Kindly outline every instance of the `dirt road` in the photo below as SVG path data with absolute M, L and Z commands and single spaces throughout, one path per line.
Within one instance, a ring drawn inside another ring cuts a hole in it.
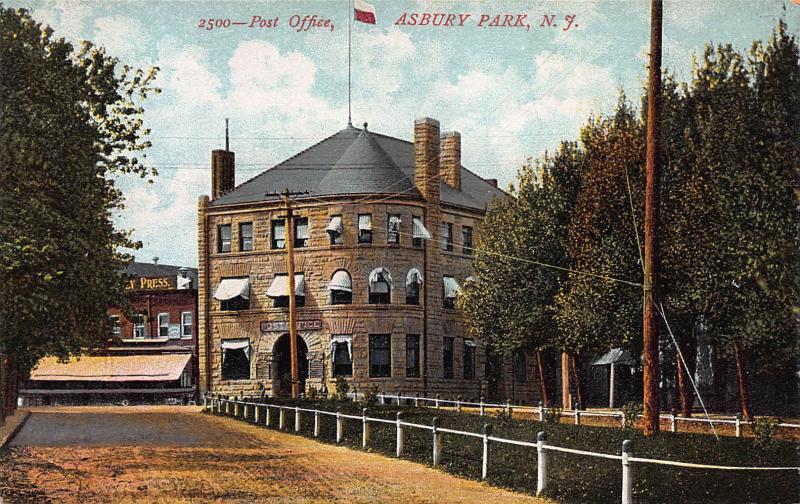
M 0 493 L 7 502 L 319 502 L 369 502 L 440 503 L 444 502 L 541 503 L 545 501 L 505 491 L 476 482 L 460 479 L 422 465 L 321 443 L 223 418 L 203 415 L 195 409 L 174 407 L 64 408 L 35 410 L 9 451 L 0 457 Z

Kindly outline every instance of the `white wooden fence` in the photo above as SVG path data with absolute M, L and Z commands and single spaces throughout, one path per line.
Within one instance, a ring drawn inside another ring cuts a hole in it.
M 361 415 L 349 415 L 341 412 L 249 401 L 241 398 L 232 398 L 208 393 L 203 398 L 203 410 L 248 420 L 252 415 L 253 423 L 273 427 L 273 410 L 278 412 L 278 429 L 286 430 L 286 411 L 294 412 L 294 431 L 300 434 L 302 414 L 308 413 L 314 415 L 313 436 L 320 437 L 320 416 L 334 417 L 336 424 L 336 442 L 341 443 L 344 438 L 344 420 L 360 421 L 362 425 L 362 447 L 368 447 L 371 431 L 370 424 L 385 424 L 394 425 L 396 430 L 396 456 L 401 457 L 404 452 L 406 429 L 417 429 L 429 431 L 432 435 L 432 464 L 437 467 L 442 461 L 442 433 L 482 439 L 482 479 L 487 479 L 491 465 L 490 442 L 527 447 L 537 451 L 537 482 L 536 495 L 542 494 L 548 487 L 548 452 L 552 451 L 620 461 L 622 468 L 622 504 L 633 504 L 634 464 L 656 464 L 692 468 L 731 471 L 789 471 L 800 472 L 800 467 L 757 467 L 723 466 L 634 457 L 632 440 L 625 440 L 622 444 L 621 455 L 594 452 L 550 445 L 545 432 L 538 433 L 536 442 L 521 441 L 492 436 L 492 425 L 487 423 L 479 433 L 442 428 L 439 418 L 434 417 L 430 426 L 403 421 L 402 412 L 397 412 L 396 420 L 369 417 L 367 409 L 363 409 Z M 249 408 L 253 408 L 253 414 L 249 415 Z M 497 405 L 484 405 L 489 408 Z M 263 409 L 264 415 L 259 415 Z
M 540 402 L 538 406 L 520 405 L 514 405 L 509 401 L 505 403 L 496 403 L 484 402 L 482 398 L 477 402 L 464 401 L 459 399 L 451 400 L 441 399 L 438 394 L 432 398 L 427 397 L 384 394 L 376 394 L 377 399 L 380 404 L 390 404 L 395 402 L 399 405 L 403 401 L 415 407 L 433 407 L 438 409 L 444 406 L 448 406 L 460 411 L 465 407 L 478 408 L 481 416 L 485 415 L 487 409 L 500 409 L 511 415 L 513 411 L 527 411 L 536 414 L 541 422 L 549 410 Z M 679 432 L 680 422 L 695 423 L 731 424 L 735 426 L 735 437 L 742 437 L 742 426 L 752 424 L 742 418 L 741 414 L 731 417 L 717 417 L 712 419 L 695 417 L 684 417 L 676 415 L 674 411 L 668 414 L 661 414 L 659 418 L 669 420 L 671 432 Z M 575 425 L 581 425 L 581 417 L 596 417 L 617 418 L 621 425 L 626 420 L 621 410 L 613 411 L 560 410 L 554 407 L 553 411 L 559 411 L 560 417 L 573 418 Z M 800 424 L 779 423 L 777 427 L 788 428 L 800 428 Z M 363 394 L 349 393 L 348 397 L 355 401 L 359 398 L 363 398 Z

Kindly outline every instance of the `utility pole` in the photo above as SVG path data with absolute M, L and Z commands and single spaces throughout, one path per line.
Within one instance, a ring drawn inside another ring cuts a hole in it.
M 661 93 L 661 57 L 662 19 L 663 5 L 662 0 L 651 0 L 651 22 L 648 91 L 645 208 L 644 229 L 644 251 L 643 348 L 643 397 L 644 409 L 643 414 L 644 434 L 651 437 L 660 431 L 659 382 L 659 340 L 654 295 L 658 294 L 657 283 L 657 271 L 658 267 L 657 248 L 659 173 L 659 105 Z
M 307 194 L 307 192 L 292 192 L 287 189 L 281 194 L 277 194 L 282 198 L 286 211 L 285 220 L 286 224 L 285 233 L 286 242 L 285 247 L 286 251 L 287 271 L 287 282 L 289 313 L 289 329 L 290 351 L 291 373 L 291 396 L 294 400 L 300 396 L 300 382 L 298 362 L 296 318 L 295 277 L 294 250 L 294 220 L 291 196 L 303 194 Z M 267 195 L 277 195 L 268 193 Z

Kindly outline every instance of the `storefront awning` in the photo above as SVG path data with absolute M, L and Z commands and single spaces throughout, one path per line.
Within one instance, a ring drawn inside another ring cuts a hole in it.
M 269 298 L 288 297 L 288 292 L 287 275 L 283 274 L 284 275 L 276 275 L 266 293 Z M 304 274 L 295 274 L 295 296 L 304 296 Z
M 427 240 L 433 239 L 429 232 L 424 225 L 421 219 L 417 217 L 412 217 L 412 238 L 419 238 Z
M 245 299 L 249 299 L 249 278 L 224 278 L 220 283 L 214 293 L 213 297 L 218 300 L 222 301 L 232 299 L 236 297 L 241 297 Z
M 341 235 L 343 231 L 342 216 L 333 216 L 330 220 L 328 225 L 326 229 L 329 233 L 332 233 L 337 235 Z
M 444 285 L 444 297 L 453 299 L 457 298 L 461 291 L 461 287 L 453 277 L 443 277 Z
M 160 355 L 127 355 L 105 356 L 83 356 L 79 359 L 73 358 L 65 363 L 59 363 L 56 357 L 47 357 L 41 360 L 38 365 L 31 373 L 30 381 L 82 381 L 115 382 L 170 381 L 178 381 L 191 358 L 191 354 L 164 354 Z
M 335 272 L 329 285 L 329 291 L 337 291 L 352 292 L 352 281 L 350 276 L 348 272 L 343 270 L 339 270 Z

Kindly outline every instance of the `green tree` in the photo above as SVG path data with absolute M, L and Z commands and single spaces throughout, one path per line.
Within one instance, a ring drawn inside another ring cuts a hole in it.
M 468 328 L 471 333 L 489 342 L 493 348 L 508 356 L 520 349 L 536 351 L 542 400 L 549 405 L 549 395 L 541 351 L 552 344 L 556 328 L 553 316 L 553 300 L 565 275 L 565 271 L 548 266 L 564 264 L 565 256 L 565 242 L 567 225 L 578 187 L 582 165 L 582 156 L 575 143 L 564 142 L 553 155 L 546 155 L 534 164 L 526 165 L 519 171 L 512 195 L 490 210 L 480 228 L 474 265 L 478 281 L 468 283 L 459 299 L 460 306 L 466 311 Z
M 156 67 L 147 72 L 118 65 L 118 60 L 87 41 L 76 48 L 30 17 L 28 11 L 0 7 L 1 46 L 0 112 L 0 285 L 0 352 L 10 355 L 24 376 L 45 354 L 65 358 L 86 348 L 106 344 L 110 333 L 106 309 L 111 303 L 124 306 L 122 272 L 130 256 L 121 252 L 121 248 L 136 248 L 128 233 L 114 228 L 112 214 L 123 207 L 123 197 L 113 178 L 130 173 L 148 179 L 156 172 L 147 168 L 139 154 L 151 145 L 143 137 L 150 132 L 143 127 L 141 102 L 152 92 Z
M 570 272 L 555 299 L 556 318 L 558 323 L 557 345 L 574 356 L 592 352 L 606 351 L 612 347 L 636 341 L 641 332 L 642 291 L 636 284 L 641 282 L 642 272 L 637 234 L 641 232 L 643 197 L 644 137 L 641 123 L 621 95 L 616 112 L 611 117 L 591 119 L 580 133 L 586 167 L 571 217 L 567 242 L 568 263 L 576 272 Z M 579 400 L 583 399 L 581 380 L 574 368 Z M 604 277 L 586 275 L 582 272 Z M 620 279 L 630 283 L 615 281 Z

